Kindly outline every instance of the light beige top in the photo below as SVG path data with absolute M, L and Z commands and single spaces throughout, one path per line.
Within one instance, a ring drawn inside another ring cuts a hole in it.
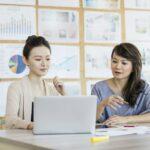
M 33 93 L 30 81 L 28 77 L 29 76 L 26 76 L 20 80 L 13 83 L 9 86 L 7 94 L 6 114 L 6 127 L 9 128 L 19 128 L 26 129 L 28 124 L 31 122 L 31 114 L 32 102 L 34 99 Z M 51 95 L 59 95 L 54 86 L 50 85 L 50 83 L 43 80 L 44 82 L 45 94 L 46 96 Z

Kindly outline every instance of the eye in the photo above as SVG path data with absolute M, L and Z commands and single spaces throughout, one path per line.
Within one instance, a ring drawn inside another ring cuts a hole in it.
M 45 59 L 48 61 L 51 59 L 49 58 Z
M 41 59 L 34 59 L 37 61 L 41 61 Z
M 123 65 L 127 65 L 127 62 L 122 62 Z
M 117 63 L 117 61 L 116 60 L 112 60 L 113 63 Z

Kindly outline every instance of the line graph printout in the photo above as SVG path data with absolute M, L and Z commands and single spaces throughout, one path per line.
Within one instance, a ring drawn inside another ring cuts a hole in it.
M 18 78 L 22 77 L 27 74 L 28 70 L 24 63 L 23 62 L 22 57 L 22 53 L 23 45 L 9 44 L 1 44 L 0 47 L 0 53 L 1 51 L 0 56 L 0 78 Z
M 108 13 L 89 11 L 85 11 L 84 25 L 85 31 L 85 42 L 120 42 L 121 40 L 121 22 L 119 13 Z
M 85 46 L 85 76 L 88 77 L 94 78 L 96 77 L 101 78 L 112 77 L 112 75 L 110 67 L 111 61 L 111 57 L 112 47 L 100 46 Z
M 44 77 L 49 78 L 49 77 L 51 78 L 55 76 L 57 76 L 63 78 L 79 78 L 80 75 L 79 70 L 79 47 L 77 46 L 65 46 L 51 45 L 52 52 L 51 59 L 51 65 L 48 74 Z
M 36 34 L 35 15 L 35 8 L 30 7 L 16 6 L 0 6 L 0 39 L 5 40 L 25 40 L 29 35 Z

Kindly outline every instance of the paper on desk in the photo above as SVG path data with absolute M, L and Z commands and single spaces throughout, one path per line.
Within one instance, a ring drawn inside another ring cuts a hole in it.
M 118 136 L 132 134 L 141 134 L 150 133 L 150 127 L 144 126 L 137 126 L 135 127 L 124 127 L 110 128 L 106 128 L 96 129 L 95 135 L 100 136 L 106 135 L 113 136 Z

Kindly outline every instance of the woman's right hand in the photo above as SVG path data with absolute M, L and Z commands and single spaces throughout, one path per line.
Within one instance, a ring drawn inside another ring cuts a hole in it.
M 129 103 L 125 101 L 121 96 L 113 95 L 109 97 L 101 102 L 101 105 L 104 107 L 108 106 L 115 110 L 117 110 L 118 107 L 121 107 L 121 105 L 126 104 L 127 104 Z
M 27 129 L 28 130 L 32 130 L 33 128 L 33 123 L 32 122 L 28 124 Z

